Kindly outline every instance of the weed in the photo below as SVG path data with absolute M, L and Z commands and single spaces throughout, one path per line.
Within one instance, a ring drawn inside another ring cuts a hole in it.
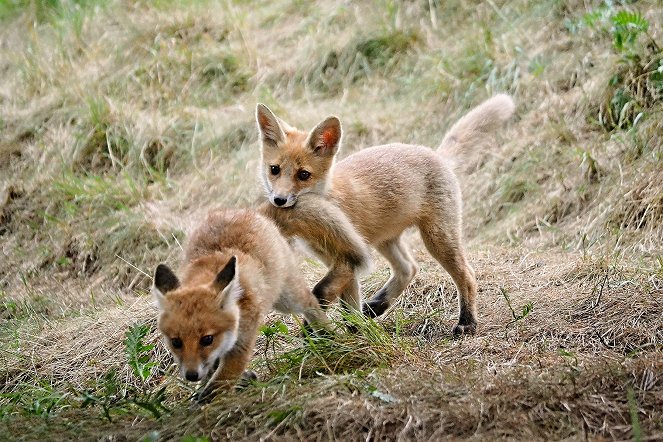
M 637 11 L 620 10 L 609 14 L 602 14 L 587 21 L 594 27 L 598 20 L 609 20 L 611 24 L 610 33 L 612 37 L 612 45 L 614 49 L 620 56 L 618 68 L 610 79 L 604 100 L 599 109 L 599 122 L 606 130 L 611 131 L 615 129 L 628 129 L 634 126 L 652 104 L 662 99 L 663 95 L 661 87 L 663 76 L 663 69 L 659 69 L 663 62 L 663 53 L 657 43 L 648 32 L 649 22 Z M 642 35 L 647 37 L 647 44 L 642 44 Z
M 564 358 L 567 371 L 565 377 L 570 380 L 573 387 L 575 394 L 577 391 L 577 380 L 581 372 L 578 359 L 575 353 L 571 351 L 564 348 L 559 348 L 559 354 Z
M 127 361 L 133 372 L 140 380 L 140 387 L 120 385 L 116 369 L 111 369 L 104 375 L 103 380 L 99 388 L 93 391 L 89 390 L 79 393 L 82 408 L 93 406 L 101 407 L 104 415 L 108 421 L 112 421 L 112 413 L 126 413 L 133 407 L 137 407 L 150 413 L 154 418 L 159 419 L 163 412 L 171 411 L 165 406 L 167 385 L 155 390 L 148 387 L 147 381 L 153 374 L 153 370 L 156 365 L 155 361 L 151 360 L 151 351 L 154 347 L 143 342 L 150 329 L 146 324 L 136 323 L 126 331 L 124 343 Z
M 632 388 L 628 388 L 627 393 L 627 397 L 629 409 L 630 418 L 631 422 L 631 435 L 634 441 L 638 442 L 642 441 L 642 432 L 639 418 L 638 413 L 638 406 L 636 401 L 634 392 Z
M 150 359 L 150 352 L 155 346 L 151 344 L 147 345 L 143 343 L 143 340 L 150 330 L 147 324 L 136 323 L 127 330 L 126 334 L 126 338 L 124 342 L 129 365 L 132 369 L 135 375 L 139 377 L 144 384 L 152 374 L 152 370 L 156 363 Z
M 336 326 L 342 330 L 347 326 L 356 331 L 352 334 L 337 331 L 331 334 L 312 334 L 305 332 L 303 337 L 288 335 L 286 326 L 280 322 L 262 329 L 264 334 L 268 337 L 268 344 L 265 348 L 265 365 L 278 376 L 294 376 L 298 378 L 314 376 L 320 373 L 335 374 L 383 366 L 387 366 L 403 352 L 393 337 L 378 323 L 360 314 L 344 313 L 342 319 Z M 276 353 L 288 347 L 287 351 Z
M 344 48 L 327 52 L 304 76 L 305 81 L 326 92 L 336 92 L 344 85 L 355 83 L 370 76 L 376 71 L 387 73 L 405 54 L 416 46 L 420 39 L 417 34 L 398 31 L 393 31 L 371 36 L 361 37 L 347 44 Z
M 533 303 L 530 301 L 524 304 L 521 308 L 521 312 L 517 313 L 514 309 L 512 305 L 510 297 L 506 289 L 502 287 L 500 288 L 500 292 L 502 296 L 505 300 L 510 311 L 512 315 L 513 319 L 507 323 L 506 327 L 508 328 L 511 325 L 523 320 L 530 314 L 533 309 Z

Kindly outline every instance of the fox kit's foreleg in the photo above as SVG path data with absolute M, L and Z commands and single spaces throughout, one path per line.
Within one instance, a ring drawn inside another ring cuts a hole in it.
M 307 324 L 311 324 L 314 329 L 324 329 L 329 328 L 330 322 L 318 301 L 306 284 L 304 280 L 298 275 L 292 275 L 286 284 L 286 289 L 280 296 L 275 306 L 280 311 L 292 314 L 303 314 Z
M 209 401 L 219 391 L 231 389 L 244 374 L 254 350 L 260 323 L 257 317 L 256 320 L 245 325 L 244 329 L 241 333 L 241 338 L 229 352 L 225 354 L 218 367 L 205 386 L 198 395 L 197 400 L 200 404 Z

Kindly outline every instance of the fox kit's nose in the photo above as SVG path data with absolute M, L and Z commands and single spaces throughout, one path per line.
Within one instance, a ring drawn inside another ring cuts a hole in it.
M 274 203 L 278 206 L 282 206 L 286 204 L 287 201 L 288 200 L 283 198 L 277 197 L 274 198 Z
M 187 371 L 185 375 L 185 378 L 189 381 L 194 382 L 198 380 L 199 378 L 198 372 L 196 371 Z

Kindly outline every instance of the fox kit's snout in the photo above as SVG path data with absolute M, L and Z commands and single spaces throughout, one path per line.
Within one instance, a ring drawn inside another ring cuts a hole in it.
M 211 283 L 188 287 L 182 287 L 178 279 L 169 267 L 162 264 L 158 266 L 155 273 L 153 290 L 160 312 L 158 327 L 162 333 L 165 344 L 177 361 L 182 377 L 189 381 L 199 381 L 218 368 L 220 359 L 236 344 L 239 321 L 238 300 L 242 292 L 239 282 L 236 256 L 234 255 Z
M 307 134 L 294 129 L 276 117 L 266 106 L 258 104 L 256 114 L 256 118 L 262 141 L 262 163 L 260 173 L 267 197 L 275 207 L 291 207 L 296 203 L 299 195 L 313 191 L 323 193 L 327 187 L 330 169 L 341 141 L 341 124 L 337 117 L 329 117 Z

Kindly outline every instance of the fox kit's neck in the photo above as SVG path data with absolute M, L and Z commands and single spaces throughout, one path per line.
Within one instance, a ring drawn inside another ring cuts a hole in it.
M 333 162 L 326 174 L 326 176 L 313 186 L 311 192 L 324 196 L 327 196 L 330 192 L 333 186 L 333 182 L 332 180 L 334 168 L 334 164 Z

